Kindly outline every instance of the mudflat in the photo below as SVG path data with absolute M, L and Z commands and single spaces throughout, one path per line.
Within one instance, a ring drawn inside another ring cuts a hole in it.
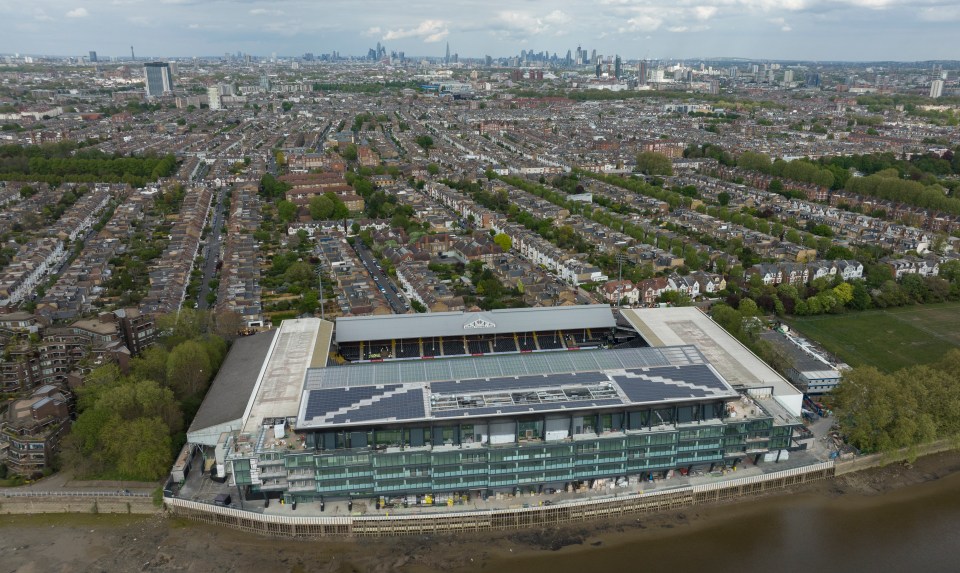
M 494 571 L 530 570 L 530 563 L 545 564 L 568 558 L 572 563 L 599 554 L 598 549 L 612 550 L 645 540 L 664 540 L 728 522 L 777 504 L 796 504 L 841 498 L 845 505 L 868 507 L 885 503 L 889 499 L 923 493 L 924 483 L 960 476 L 960 450 L 923 457 L 912 464 L 899 463 L 770 493 L 757 498 L 644 515 L 565 526 L 453 536 L 413 536 L 393 538 L 352 540 L 302 540 L 262 537 L 166 516 L 78 515 L 0 516 L 0 572 L 116 572 L 121 571 L 236 572 L 291 572 Z

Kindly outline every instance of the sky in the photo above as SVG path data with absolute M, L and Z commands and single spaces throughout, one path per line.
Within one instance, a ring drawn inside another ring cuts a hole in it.
M 619 54 L 626 59 L 665 59 L 726 57 L 791 60 L 844 60 L 851 61 L 960 59 L 960 0 L 647 0 L 511 0 L 269 0 L 0 0 L 0 18 L 5 23 L 0 38 L 0 54 L 86 55 L 91 49 L 104 56 L 128 56 L 133 45 L 138 58 L 212 56 L 241 52 L 259 56 L 292 56 L 338 52 L 342 55 L 363 55 L 380 41 L 390 51 L 401 51 L 410 56 L 443 56 L 447 44 L 462 57 L 512 56 L 523 50 L 555 52 L 561 57 L 578 46 L 605 55 Z

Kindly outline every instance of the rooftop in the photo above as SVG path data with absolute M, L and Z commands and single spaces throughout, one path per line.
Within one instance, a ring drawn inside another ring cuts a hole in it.
M 666 347 L 470 357 L 395 363 L 369 363 L 308 371 L 297 424 L 297 429 L 387 422 L 495 416 L 534 412 L 543 413 L 641 404 L 737 397 L 738 393 L 708 364 L 704 356 L 693 346 Z
M 662 309 L 624 309 L 621 314 L 651 346 L 658 347 L 692 343 L 730 384 L 750 389 L 771 388 L 773 396 L 794 416 L 800 416 L 802 394 L 786 380 L 700 310 L 692 306 Z
M 562 307 L 507 309 L 479 312 L 445 312 L 383 316 L 347 317 L 338 318 L 336 322 L 336 339 L 338 343 L 376 340 L 409 339 L 428 337 L 544 331 L 591 328 L 614 328 L 615 322 L 610 307 L 605 304 Z
M 240 338 L 235 341 L 212 384 L 188 431 L 192 433 L 209 427 L 240 419 L 243 415 L 252 392 L 256 384 L 260 368 L 267 356 L 272 342 L 277 331 L 274 330 Z
M 333 323 L 315 318 L 306 318 L 284 321 L 274 337 L 267 358 L 262 364 L 252 395 L 244 413 L 244 433 L 253 433 L 259 429 L 264 419 L 293 417 L 297 415 L 304 379 L 308 368 L 325 365 L 333 327 Z

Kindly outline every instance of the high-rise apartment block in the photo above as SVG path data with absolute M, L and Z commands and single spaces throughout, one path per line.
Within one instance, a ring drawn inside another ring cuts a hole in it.
M 173 92 L 173 83 L 172 76 L 169 64 L 162 62 L 152 62 L 144 64 L 144 74 L 146 87 L 145 91 L 148 98 L 161 96 Z
M 222 106 L 221 103 L 221 97 L 220 88 L 217 86 L 212 86 L 207 89 L 208 106 L 210 110 L 220 110 Z
M 89 61 L 92 63 L 97 63 L 98 61 L 97 52 L 95 51 L 89 51 Z
M 934 98 L 939 98 L 943 95 L 944 81 L 939 79 L 931 82 L 929 97 Z

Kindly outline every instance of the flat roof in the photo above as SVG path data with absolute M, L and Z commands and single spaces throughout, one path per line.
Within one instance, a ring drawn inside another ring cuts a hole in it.
M 632 405 L 734 398 L 739 395 L 707 361 L 694 346 L 666 348 L 640 348 L 455 358 L 414 362 L 361 364 L 309 371 L 297 422 L 297 429 L 340 427 L 349 425 L 427 420 L 473 419 L 530 413 L 554 413 Z
M 336 321 L 336 339 L 337 343 L 366 341 L 464 335 L 500 334 L 520 332 L 585 329 L 583 328 L 613 328 L 616 324 L 610 307 L 604 304 L 514 309 L 503 309 L 475 312 L 450 312 L 358 317 L 339 317 Z
M 227 355 L 189 428 L 188 433 L 196 432 L 214 426 L 242 418 L 258 378 L 259 371 L 268 354 L 271 344 L 277 331 L 273 330 L 239 338 L 234 341 Z
M 693 344 L 731 385 L 749 388 L 772 388 L 773 393 L 794 416 L 799 416 L 802 399 L 802 393 L 715 322 L 702 311 L 694 307 L 677 307 L 649 309 L 622 309 L 621 314 L 651 346 L 671 346 L 681 344 Z
M 302 388 L 307 370 L 314 362 L 314 355 L 327 356 L 333 323 L 317 318 L 285 320 L 277 331 L 269 350 L 269 354 L 259 370 L 255 387 L 244 412 L 243 433 L 254 433 L 260 429 L 264 419 L 295 417 L 298 411 Z M 327 341 L 324 348 L 322 341 Z

